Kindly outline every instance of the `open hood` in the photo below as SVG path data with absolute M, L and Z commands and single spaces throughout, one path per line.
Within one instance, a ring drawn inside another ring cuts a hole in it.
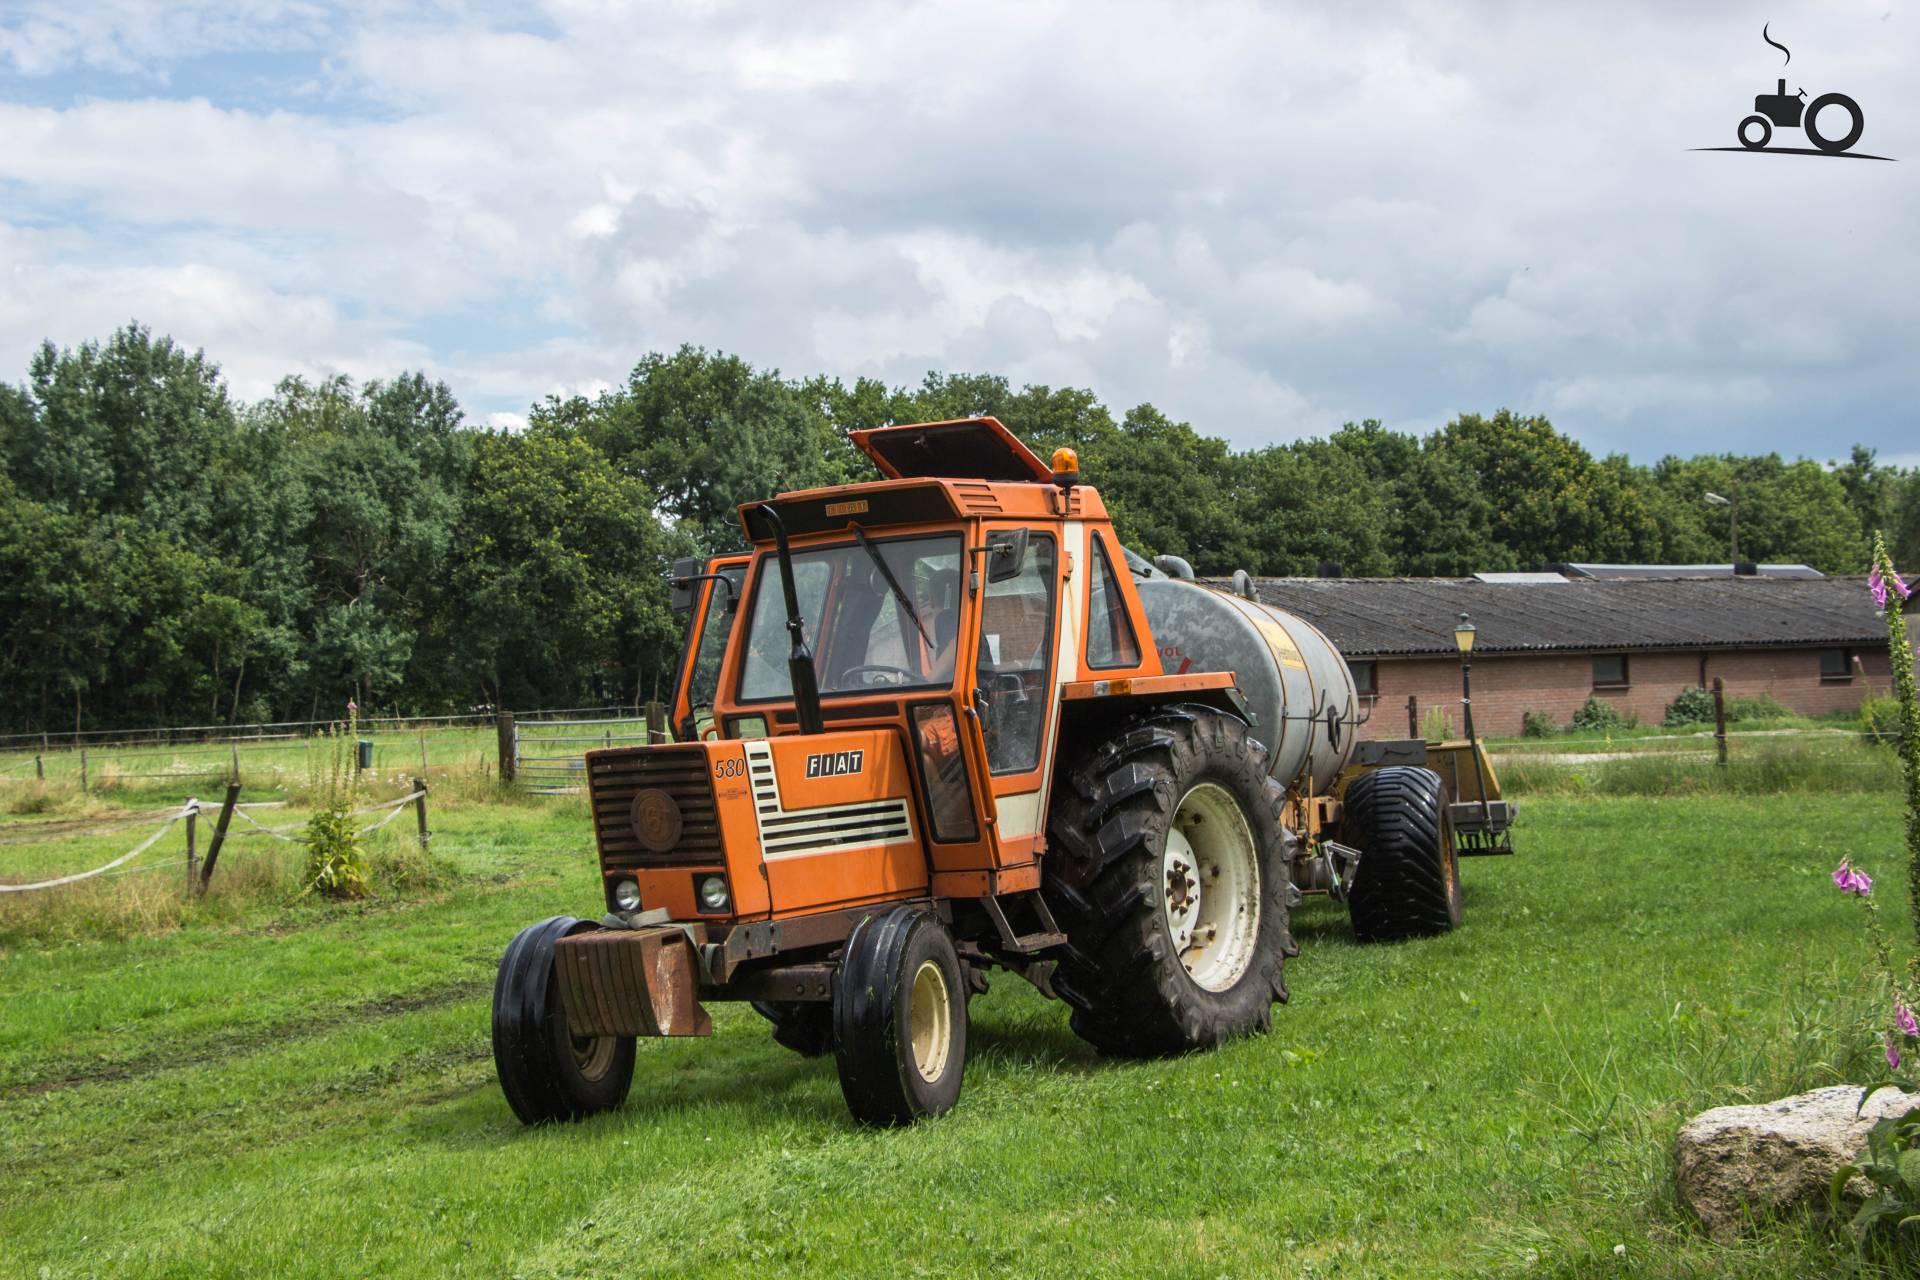
M 850 438 L 888 478 L 933 478 L 1022 483 L 1051 483 L 1052 470 L 995 418 L 982 418 L 889 427 L 850 432 Z

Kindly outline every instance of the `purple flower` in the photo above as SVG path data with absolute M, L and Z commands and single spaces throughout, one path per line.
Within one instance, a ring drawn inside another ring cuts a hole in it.
M 1843 892 L 1854 893 L 1864 896 L 1870 893 L 1873 881 L 1868 874 L 1851 866 L 1849 859 L 1844 859 L 1832 874 L 1832 880 Z
M 1900 1067 L 1901 1057 L 1898 1048 L 1892 1039 L 1887 1039 L 1886 1044 L 1886 1056 L 1890 1069 L 1896 1070 Z
M 1895 1022 L 1899 1030 L 1908 1037 L 1920 1037 L 1920 1021 L 1911 1009 L 1902 1003 L 1897 1002 Z
M 1904 600 L 1910 597 L 1911 589 L 1904 582 L 1898 572 L 1894 570 L 1890 583 L 1883 575 L 1880 567 L 1877 562 L 1870 571 L 1868 583 L 1876 608 L 1884 610 L 1888 604 L 1890 590 Z
M 358 711 L 357 702 L 353 700 L 349 700 L 346 708 L 350 711 Z

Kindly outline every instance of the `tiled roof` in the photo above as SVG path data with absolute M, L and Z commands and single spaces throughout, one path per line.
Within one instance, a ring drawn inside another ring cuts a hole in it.
M 1469 578 L 1302 578 L 1256 579 L 1258 599 L 1296 614 L 1323 630 L 1348 657 L 1455 654 L 1453 630 L 1464 611 L 1476 627 L 1475 654 L 1564 650 L 1760 648 L 1884 644 L 1886 633 L 1862 576 L 1812 579 L 1732 578 L 1566 580 L 1561 583 L 1488 583 Z

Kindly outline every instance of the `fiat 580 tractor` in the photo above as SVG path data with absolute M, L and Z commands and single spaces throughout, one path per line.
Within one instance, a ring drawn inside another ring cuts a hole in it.
M 739 513 L 752 551 L 676 565 L 674 591 L 690 620 L 673 709 L 676 743 L 589 751 L 585 769 L 607 911 L 597 920 L 555 917 L 522 930 L 501 962 L 491 1017 L 498 1076 L 513 1110 L 526 1123 L 578 1118 L 620 1104 L 633 1076 L 637 1037 L 711 1035 L 709 1002 L 750 1001 L 787 1049 L 834 1057 L 847 1106 L 860 1121 L 894 1125 L 947 1111 L 961 1092 L 970 999 L 998 966 L 1070 1005 L 1073 1030 L 1109 1055 L 1157 1055 L 1206 1046 L 1266 1028 L 1290 954 L 1289 909 L 1307 892 L 1344 898 L 1363 938 L 1442 932 L 1459 921 L 1458 853 L 1504 852 L 1509 812 L 1477 744 L 1368 743 L 1354 763 L 1357 702 L 1348 666 L 1316 628 L 1238 593 L 1158 570 L 1120 547 L 1101 499 L 1064 449 L 1046 466 L 995 419 L 976 419 L 852 433 L 884 479 L 746 504 Z

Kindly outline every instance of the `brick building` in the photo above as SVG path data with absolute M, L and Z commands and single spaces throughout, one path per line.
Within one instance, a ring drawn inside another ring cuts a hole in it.
M 1416 699 L 1416 716 L 1439 706 L 1460 724 L 1461 671 L 1452 631 L 1464 611 L 1476 627 L 1472 674 L 1476 730 L 1483 735 L 1517 735 L 1525 710 L 1545 712 L 1561 727 L 1593 695 L 1654 724 L 1681 689 L 1723 678 L 1729 698 L 1768 694 L 1795 713 L 1815 714 L 1855 708 L 1866 695 L 1890 691 L 1884 627 L 1862 577 L 1798 578 L 1762 577 L 1582 579 L 1543 574 L 1512 576 L 1518 580 L 1378 578 L 1260 579 L 1255 586 L 1260 600 L 1301 616 L 1323 630 L 1345 654 L 1373 714 L 1362 735 L 1394 738 L 1408 733 L 1408 699 Z

